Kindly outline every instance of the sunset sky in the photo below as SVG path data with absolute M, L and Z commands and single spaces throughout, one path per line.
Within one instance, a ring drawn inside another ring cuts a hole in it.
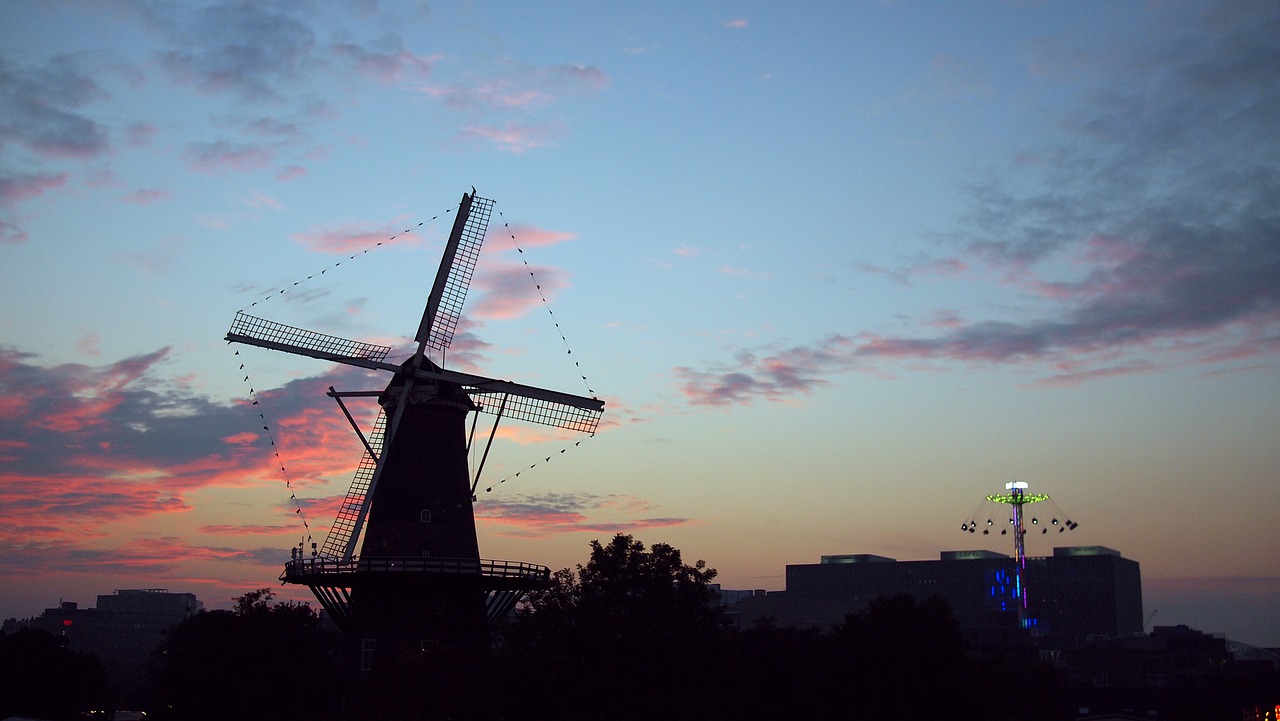
M 195 592 L 210 608 L 264 585 L 306 599 L 275 580 L 293 544 L 323 537 L 362 451 L 326 388 L 377 389 L 386 378 L 221 340 L 238 310 L 408 353 L 458 200 L 473 186 L 496 207 L 447 367 L 605 399 L 601 432 L 586 439 L 504 424 L 476 503 L 482 556 L 564 567 L 586 560 L 588 541 L 622 531 L 708 561 L 726 588 L 783 589 L 785 566 L 843 552 L 936 560 L 940 551 L 1012 546 L 959 531 L 983 497 L 1023 478 L 1081 525 L 1069 535 L 1028 539 L 1029 554 L 1050 555 L 1054 545 L 1106 545 L 1141 563 L 1146 615 L 1257 645 L 1280 645 L 1280 198 L 1280 4 L 1249 2 L 460 2 L 204 3 L 15 0 L 0 5 L 0 619 L 125 588 Z

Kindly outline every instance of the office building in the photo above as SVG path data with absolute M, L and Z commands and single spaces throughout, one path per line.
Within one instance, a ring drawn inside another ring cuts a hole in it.
M 1014 558 L 990 551 L 944 551 L 938 560 L 904 561 L 869 554 L 823 555 L 820 563 L 787 565 L 785 592 L 745 598 L 736 607 L 740 624 L 767 617 L 784 626 L 832 626 L 849 613 L 865 610 L 873 599 L 905 594 L 921 602 L 935 595 L 946 600 L 967 636 L 975 640 L 1027 636 L 1037 639 L 1042 647 L 1076 648 L 1089 639 L 1114 637 L 1143 631 L 1140 565 L 1114 550 L 1099 546 L 1055 548 L 1052 557 L 1028 557 L 1022 579 L 1028 605 L 1024 631 L 1020 631 L 1015 592 L 1019 580 L 1014 571 Z

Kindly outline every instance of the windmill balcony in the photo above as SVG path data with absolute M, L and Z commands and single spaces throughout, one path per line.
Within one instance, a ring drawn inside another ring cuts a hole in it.
M 355 628 L 352 613 L 352 597 L 361 588 L 386 588 L 387 584 L 422 589 L 424 584 L 436 588 L 471 588 L 480 593 L 477 599 L 483 601 L 483 611 L 490 625 L 504 618 L 528 590 L 549 586 L 551 575 L 548 567 L 516 561 L 427 557 L 367 557 L 344 561 L 329 557 L 297 558 L 287 564 L 280 581 L 308 586 L 337 625 L 344 630 Z
M 515 561 L 480 559 L 465 559 L 409 556 L 405 557 L 366 557 L 347 561 L 323 557 L 296 559 L 287 563 L 280 577 L 280 581 L 309 585 L 318 581 L 327 581 L 336 576 L 361 576 L 398 573 L 456 575 L 478 575 L 494 581 L 511 581 L 521 584 L 544 584 L 550 581 L 550 569 L 545 566 Z

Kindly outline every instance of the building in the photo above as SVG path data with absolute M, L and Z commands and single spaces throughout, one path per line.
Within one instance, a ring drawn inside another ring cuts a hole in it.
M 133 666 L 142 665 L 161 642 L 165 631 L 201 610 L 204 606 L 193 593 L 169 593 L 166 589 L 137 589 L 133 590 L 116 590 L 113 595 L 97 595 L 97 608 L 80 609 L 76 602 L 62 602 L 59 607 L 46 609 L 42 615 L 29 620 L 27 625 L 66 639 L 71 650 L 93 653 L 106 663 Z
M 786 592 L 746 597 L 734 608 L 741 624 L 768 617 L 780 625 L 828 627 L 843 620 L 846 614 L 865 610 L 872 599 L 906 594 L 920 602 L 937 595 L 948 603 L 965 633 L 977 642 L 1020 635 L 1015 600 L 1014 559 L 1000 553 L 981 551 L 943 551 L 937 561 L 901 561 L 871 554 L 824 555 L 819 563 L 786 566 Z M 1113 637 L 1143 631 L 1140 565 L 1112 549 L 1099 546 L 1055 548 L 1052 557 L 1027 557 L 1024 578 L 1028 603 L 1027 630 L 1045 648 L 1076 648 L 1089 639 Z

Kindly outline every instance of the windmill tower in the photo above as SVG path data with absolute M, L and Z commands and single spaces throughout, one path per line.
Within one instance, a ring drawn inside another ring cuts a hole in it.
M 286 565 L 281 581 L 306 585 L 347 636 L 361 639 L 361 669 L 370 670 L 386 645 L 427 647 L 483 639 L 489 623 L 504 617 L 526 591 L 549 583 L 549 568 L 520 562 L 480 559 L 472 504 L 476 485 L 500 418 L 510 418 L 589 434 L 595 431 L 605 403 L 600 400 L 443 369 L 443 353 L 451 344 L 494 203 L 471 192 L 463 195 L 416 335 L 417 351 L 400 365 L 385 362 L 391 348 L 317 333 L 238 313 L 225 340 L 391 373 L 390 381 L 383 389 L 348 391 L 329 390 L 365 447 L 364 457 L 322 548 L 298 555 Z M 467 464 L 475 434 L 467 432 L 467 417 L 484 412 L 495 417 L 474 479 Z M 376 397 L 381 409 L 370 433 L 366 434 L 354 420 L 343 398 Z M 441 365 L 427 357 L 428 348 L 441 353 Z
M 1056 528 L 1059 533 L 1077 528 L 1079 524 L 1067 518 L 1061 522 L 1057 516 L 1061 514 L 1048 494 L 1030 492 L 1027 481 L 1015 480 L 1004 484 L 1005 493 L 988 495 L 968 521 L 962 523 L 961 532 L 976 533 L 978 526 L 977 517 L 985 514 L 979 512 L 988 504 L 998 504 L 1011 506 L 1009 524 L 1013 529 L 1015 560 L 1012 592 L 1019 628 L 1028 628 L 1030 620 L 1026 579 L 1027 572 L 1025 546 L 1025 538 L 1027 533 L 1024 506 L 1048 501 L 1055 509 L 1050 522 L 1042 526 L 1038 516 L 1031 516 L 1031 524 L 1040 528 L 1042 534 L 1047 534 L 1050 526 Z M 982 530 L 982 535 L 989 535 L 995 522 L 992 517 L 988 517 L 985 523 L 987 527 Z M 999 534 L 1006 536 L 1008 529 L 1002 529 Z

